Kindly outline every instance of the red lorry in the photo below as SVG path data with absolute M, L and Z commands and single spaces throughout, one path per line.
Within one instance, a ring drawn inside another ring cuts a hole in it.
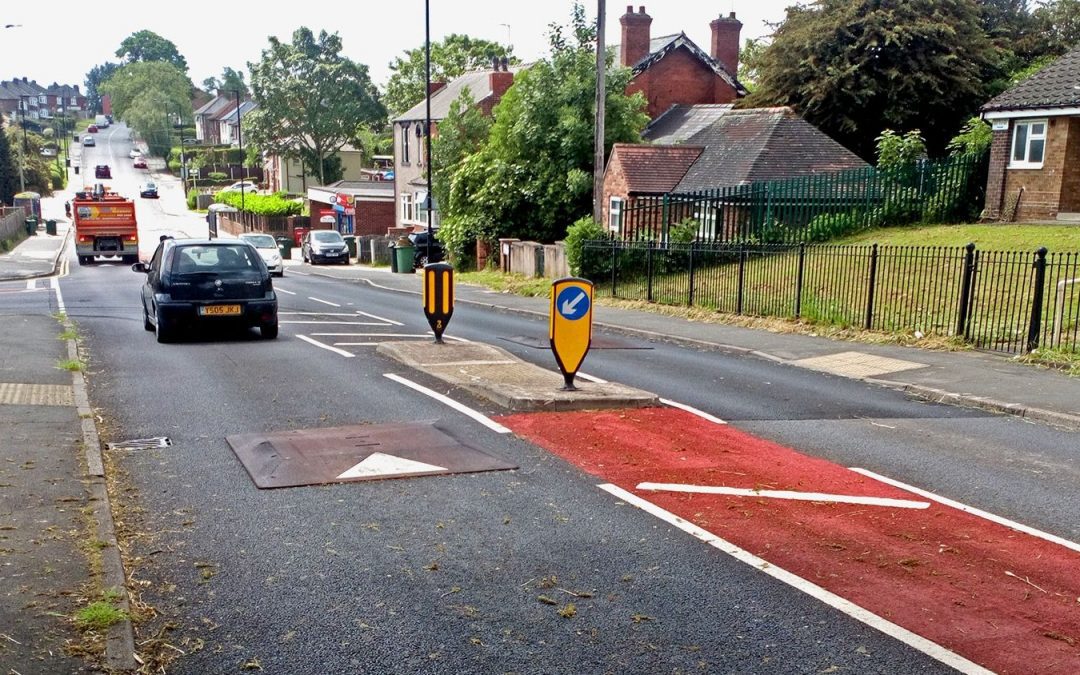
M 137 225 L 134 202 L 106 189 L 99 184 L 92 188 L 77 193 L 72 203 L 74 216 L 76 251 L 80 265 L 90 264 L 99 256 L 116 256 L 126 263 L 134 263 L 139 261 Z

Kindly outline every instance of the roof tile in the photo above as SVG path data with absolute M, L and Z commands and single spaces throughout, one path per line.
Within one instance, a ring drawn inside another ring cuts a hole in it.
M 982 107 L 982 112 L 1069 107 L 1080 106 L 1080 46 L 1060 58 L 991 100 Z

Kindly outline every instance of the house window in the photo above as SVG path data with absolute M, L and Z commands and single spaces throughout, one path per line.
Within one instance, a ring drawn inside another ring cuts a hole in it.
M 401 204 L 401 218 L 402 222 L 411 222 L 414 220 L 413 197 L 412 193 L 404 193 L 400 196 Z
M 416 220 L 426 224 L 428 211 L 427 210 L 427 192 L 417 192 L 415 195 Z
M 401 132 L 401 155 L 403 164 L 410 164 L 410 125 L 402 125 Z
M 609 220 L 608 222 L 609 230 L 617 233 L 621 231 L 623 223 L 623 217 L 622 213 L 623 207 L 623 198 L 612 196 L 609 201 Z
M 76 106 L 78 105 L 78 101 L 76 97 L 72 97 L 70 100 L 70 105 L 72 106 Z
M 1022 121 L 1014 123 L 1013 141 L 1010 168 L 1042 168 L 1045 150 L 1047 127 L 1047 119 Z
M 47 104 L 47 96 L 45 95 L 39 95 L 38 99 L 40 104 Z

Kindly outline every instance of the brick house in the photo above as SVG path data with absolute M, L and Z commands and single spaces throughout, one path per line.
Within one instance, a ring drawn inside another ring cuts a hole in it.
M 424 208 L 428 192 L 424 125 L 426 117 L 426 99 L 392 120 L 394 128 L 394 180 L 397 209 L 396 226 L 404 228 L 427 226 L 427 214 Z M 432 82 L 431 105 L 432 137 L 436 137 L 438 122 L 448 116 L 451 105 L 466 91 L 484 114 L 489 115 L 513 83 L 515 68 L 511 68 L 505 58 L 493 64 L 493 69 L 467 73 L 447 83 Z M 438 226 L 438 214 L 434 213 L 433 226 Z
M 735 17 L 735 12 L 711 22 L 711 49 L 707 53 L 682 33 L 654 38 L 650 36 L 651 19 L 642 5 L 635 14 L 632 6 L 627 6 L 627 11 L 620 19 L 622 41 L 618 48 L 620 65 L 632 69 L 632 78 L 626 90 L 627 95 L 641 91 L 647 102 L 647 114 L 654 119 L 676 104 L 726 104 L 744 96 L 749 92 L 737 81 L 739 45 L 742 24 Z
M 311 223 L 311 227 L 317 229 L 336 229 L 344 234 L 367 235 L 385 235 L 389 228 L 394 227 L 395 215 L 394 186 L 389 181 L 357 180 L 341 180 L 326 186 L 312 186 L 307 189 Z
M 1007 220 L 1045 220 L 1080 221 L 1080 46 L 987 103 L 981 109 L 982 117 L 991 123 L 993 136 L 987 184 L 985 218 Z
M 705 105 L 701 106 L 674 106 L 647 127 L 642 136 L 652 144 L 615 144 L 605 172 L 603 194 L 603 218 L 609 230 L 616 235 L 624 234 L 626 210 L 642 197 L 656 197 L 670 193 L 686 193 L 868 166 L 864 161 L 786 107 L 735 110 L 730 105 Z M 636 214 L 654 224 L 661 223 L 660 214 Z

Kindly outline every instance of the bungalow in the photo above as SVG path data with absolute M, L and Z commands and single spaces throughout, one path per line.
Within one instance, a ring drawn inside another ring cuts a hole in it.
M 640 235 L 641 222 L 627 223 L 627 210 L 644 197 L 654 198 L 671 193 L 687 193 L 867 166 L 864 161 L 786 107 L 735 110 L 729 106 L 706 105 L 702 106 L 674 106 L 645 129 L 644 139 L 661 141 L 651 144 L 615 144 L 604 176 L 604 221 L 615 236 Z M 658 214 L 650 214 L 650 227 L 660 222 Z M 704 227 L 713 216 L 697 218 Z M 703 232 L 709 238 L 717 233 Z
M 991 123 L 993 135 L 987 183 L 984 217 L 1002 221 L 1039 220 L 1080 221 L 1080 81 L 1080 46 L 987 103 L 981 109 L 982 117 Z

